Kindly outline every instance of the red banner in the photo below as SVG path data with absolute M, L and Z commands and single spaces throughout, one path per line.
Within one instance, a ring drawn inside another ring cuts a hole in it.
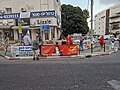
M 51 56 L 55 51 L 55 46 L 53 45 L 43 45 L 45 46 L 41 46 L 41 55 L 46 56 Z
M 78 53 L 78 46 L 76 44 L 72 44 L 70 45 L 57 45 L 59 46 L 51 45 L 45 45 L 41 47 L 41 53 L 43 56 L 48 55 L 46 56 L 57 55 L 77 55 Z
M 59 45 L 60 50 L 63 56 L 64 55 L 77 55 L 78 53 L 78 49 L 77 45 L 73 44 L 71 45 Z

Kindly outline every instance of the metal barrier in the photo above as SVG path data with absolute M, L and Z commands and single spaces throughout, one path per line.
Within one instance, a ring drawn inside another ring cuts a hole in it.
M 91 53 L 93 53 L 93 43 L 91 43 Z
M 106 50 L 106 46 L 105 48 L 106 43 L 104 43 L 104 53 Z

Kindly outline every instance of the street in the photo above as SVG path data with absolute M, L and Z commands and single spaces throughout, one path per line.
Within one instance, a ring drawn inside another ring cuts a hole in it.
M 83 59 L 75 58 L 68 58 L 62 59 L 64 58 L 52 59 L 45 59 L 37 61 L 27 60 L 20 60 L 22 61 L 16 60 L 11 61 L 9 60 L 4 60 L 0 58 L 0 90 L 120 90 L 120 58 L 119 60 L 120 51 L 116 52 L 118 53 L 114 53 L 110 55 L 102 56 L 98 56 L 90 58 Z M 117 81 L 119 84 L 114 83 L 113 81 Z M 112 80 L 112 85 L 111 83 Z

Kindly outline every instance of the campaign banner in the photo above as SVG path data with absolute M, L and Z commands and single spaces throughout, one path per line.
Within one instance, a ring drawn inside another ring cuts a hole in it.
M 59 45 L 59 48 L 63 56 L 64 55 L 77 55 L 78 53 L 78 46 L 76 44 L 72 44 L 70 45 Z
M 55 51 L 55 46 L 53 45 L 45 45 L 41 46 L 41 55 L 45 56 L 49 56 L 53 55 L 53 54 Z
M 78 46 L 76 44 L 72 44 L 70 45 L 47 45 L 41 46 L 41 53 L 43 56 L 47 56 L 58 55 L 62 56 L 63 54 L 63 56 L 70 55 L 77 55 L 78 53 Z
M 32 46 L 11 46 L 11 53 L 12 57 L 24 57 L 33 56 Z

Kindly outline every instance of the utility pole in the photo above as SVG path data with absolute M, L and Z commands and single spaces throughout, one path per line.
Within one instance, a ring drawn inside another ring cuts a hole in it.
M 93 53 L 93 0 L 91 0 L 91 53 Z
M 91 39 L 93 42 L 93 0 L 91 0 Z

